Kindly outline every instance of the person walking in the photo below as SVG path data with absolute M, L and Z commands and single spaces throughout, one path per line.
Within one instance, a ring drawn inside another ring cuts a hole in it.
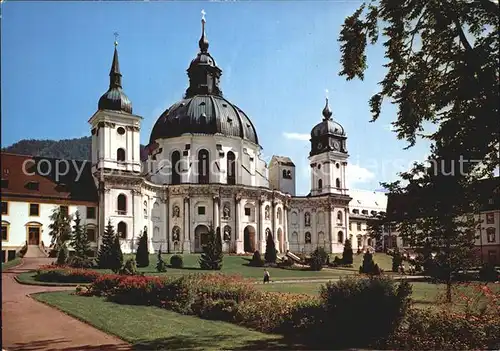
M 267 270 L 266 268 L 264 271 L 264 276 L 263 283 L 265 284 L 266 282 L 269 283 L 270 277 L 270 275 L 268 271 Z

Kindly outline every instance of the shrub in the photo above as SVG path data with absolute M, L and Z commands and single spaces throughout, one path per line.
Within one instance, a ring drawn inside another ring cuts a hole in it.
M 180 255 L 173 255 L 170 259 L 170 264 L 172 268 L 183 268 L 183 257 Z
M 411 286 L 405 279 L 398 285 L 390 278 L 369 277 L 360 279 L 350 278 L 343 278 L 336 282 L 330 282 L 320 288 L 320 298 L 325 310 L 325 320 L 322 325 L 325 338 L 324 342 L 334 343 L 336 348 L 357 347 L 367 347 L 391 335 L 400 324 L 410 306 Z M 363 329 L 363 333 L 357 333 L 355 339 L 352 338 L 352 330 L 359 330 L 359 321 L 361 317 L 363 324 L 370 327 Z M 334 335 L 329 330 L 335 331 Z M 357 318 L 350 317 L 357 316 Z
M 68 259 L 68 264 L 70 267 L 77 268 L 92 268 L 94 265 L 94 261 L 88 258 L 76 256 L 73 256 Z
M 23 258 L 27 252 L 28 248 L 27 243 L 27 241 L 20 250 L 19 253 L 19 257 Z
M 113 247 L 115 239 L 115 234 L 113 225 L 111 224 L 111 220 L 109 219 L 103 234 L 102 235 L 101 244 L 99 247 L 98 255 L 97 259 L 98 267 L 102 269 L 110 269 L 115 268 L 115 266 L 112 261 L 113 261 Z
M 136 254 L 136 258 L 137 266 L 140 267 L 148 267 L 149 265 L 149 258 L 148 243 L 148 239 L 147 232 L 148 231 L 144 230 L 143 234 L 140 236 Z
M 363 261 L 362 264 L 359 269 L 359 273 L 363 273 L 371 275 L 380 275 L 381 271 L 378 265 L 374 263 L 373 259 L 373 255 L 367 250 L 363 257 Z
M 311 270 L 313 270 L 317 271 L 321 270 L 326 263 L 326 262 L 328 255 L 324 249 L 325 248 L 319 247 L 312 253 L 311 257 L 310 266 Z
M 73 283 L 90 283 L 95 281 L 101 274 L 95 271 L 84 269 L 78 269 L 56 266 L 44 266 L 36 271 L 35 280 L 43 282 Z
M 121 269 L 120 268 L 119 274 L 124 275 L 137 275 L 138 273 L 137 268 L 137 264 L 135 259 L 133 258 L 131 258 L 127 260 Z
M 165 262 L 162 257 L 161 246 L 160 247 L 158 251 L 157 261 L 156 268 L 157 272 L 166 272 L 167 270 L 167 266 Z
M 255 251 L 249 264 L 251 266 L 257 267 L 261 267 L 264 266 L 264 260 L 263 260 L 259 251 Z
M 353 262 L 353 253 L 351 241 L 348 239 L 346 239 L 344 246 L 344 248 L 342 258 L 342 263 L 345 264 L 352 264 Z
M 115 235 L 113 243 L 111 247 L 111 252 L 109 258 L 109 267 L 113 272 L 117 273 L 122 268 L 123 264 L 123 254 L 121 250 L 120 240 L 118 236 L 119 235 Z
M 496 270 L 494 264 L 484 264 L 481 268 L 479 272 L 479 276 L 480 280 L 488 282 L 494 282 L 498 280 L 499 280 L 499 274 Z
M 277 257 L 277 252 L 272 234 L 268 233 L 266 241 L 266 249 L 264 257 L 266 263 L 276 263 Z

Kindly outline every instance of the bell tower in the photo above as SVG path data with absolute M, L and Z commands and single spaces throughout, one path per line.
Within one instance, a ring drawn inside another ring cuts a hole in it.
M 92 169 L 93 173 L 103 169 L 116 170 L 127 172 L 141 172 L 140 150 L 140 126 L 142 117 L 132 114 L 132 103 L 123 91 L 122 84 L 122 75 L 120 71 L 117 47 L 118 43 L 115 39 L 114 55 L 109 75 L 110 79 L 109 89 L 99 99 L 97 112 L 88 120 L 91 126 L 92 142 Z
M 346 176 L 346 172 L 348 155 L 346 145 L 346 135 L 343 127 L 332 119 L 333 114 L 329 107 L 328 97 L 327 96 L 325 106 L 322 112 L 323 120 L 312 129 L 311 134 L 311 149 L 309 157 L 311 172 L 311 195 L 334 194 L 343 195 L 347 195 Z

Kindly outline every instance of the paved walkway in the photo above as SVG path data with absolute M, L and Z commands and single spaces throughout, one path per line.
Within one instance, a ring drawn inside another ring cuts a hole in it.
M 48 264 L 54 259 L 40 258 L 24 259 L 24 263 L 7 271 L 2 273 L 2 348 L 7 351 L 24 350 L 131 350 L 130 345 L 119 339 L 98 330 L 55 309 L 34 300 L 27 295 L 39 292 L 69 290 L 73 291 L 74 287 L 52 287 L 25 285 L 19 284 L 14 280 L 14 276 L 22 272 L 35 269 L 41 265 Z

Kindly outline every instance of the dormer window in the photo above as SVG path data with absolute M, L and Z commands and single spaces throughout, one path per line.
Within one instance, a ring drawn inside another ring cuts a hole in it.
M 26 188 L 30 190 L 34 190 L 38 191 L 39 189 L 39 182 L 31 181 L 26 184 Z
M 364 215 L 368 215 L 368 210 L 362 210 L 362 214 Z

